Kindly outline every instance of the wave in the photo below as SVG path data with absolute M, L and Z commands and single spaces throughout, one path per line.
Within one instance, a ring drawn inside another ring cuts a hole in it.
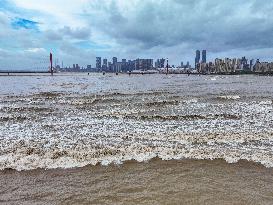
M 119 164 L 129 160 L 135 160 L 140 162 L 147 161 L 156 157 L 165 160 L 196 159 L 224 159 L 230 163 L 234 163 L 241 159 L 260 163 L 267 167 L 273 167 L 273 129 L 272 103 L 271 98 L 262 99 L 258 101 L 247 101 L 243 98 L 239 100 L 235 97 L 224 97 L 223 100 L 231 100 L 226 103 L 212 100 L 208 98 L 181 96 L 162 91 L 152 93 L 148 92 L 142 93 L 107 93 L 99 95 L 91 94 L 87 95 L 60 93 L 40 93 L 27 96 L 7 97 L 0 104 L 0 169 L 27 170 L 41 168 L 45 169 L 60 168 L 69 168 L 100 164 L 107 165 L 112 163 Z
M 49 154 L 42 155 L 32 154 L 28 155 L 10 154 L 0 156 L 0 170 L 9 169 L 13 169 L 18 171 L 38 169 L 38 168 L 45 169 L 52 169 L 61 168 L 65 169 L 72 168 L 83 167 L 89 165 L 96 165 L 100 164 L 106 166 L 112 164 L 121 164 L 127 161 L 134 160 L 138 162 L 147 162 L 152 159 L 157 157 L 163 160 L 180 160 L 185 159 L 206 160 L 210 160 L 223 159 L 229 163 L 236 163 L 241 160 L 245 160 L 253 162 L 259 163 L 268 168 L 273 167 L 273 155 L 266 155 L 262 152 L 255 153 L 248 155 L 238 152 L 231 153 L 223 155 L 221 152 L 207 153 L 194 150 L 190 152 L 185 152 L 177 153 L 177 150 L 173 150 L 163 151 L 134 153 L 130 154 L 122 153 L 119 155 L 114 155 L 112 154 L 119 151 L 107 151 L 101 152 L 110 154 L 96 158 L 88 159 L 88 153 L 70 153 L 66 151 L 56 152 Z M 76 155 L 80 158 L 75 158 Z
M 237 100 L 241 98 L 239 95 L 222 95 L 224 96 L 220 96 L 216 97 L 219 99 L 226 100 Z
M 88 165 L 98 165 L 121 164 L 127 161 L 134 160 L 141 162 L 145 162 L 157 157 L 163 160 L 172 160 L 191 159 L 206 160 L 223 159 L 229 163 L 235 163 L 241 160 L 246 160 L 262 164 L 266 167 L 273 167 L 273 154 L 272 150 L 273 142 L 270 135 L 261 135 L 258 141 L 256 136 L 247 136 L 235 135 L 231 136 L 213 135 L 202 136 L 187 135 L 183 136 L 178 136 L 172 139 L 152 136 L 144 138 L 137 138 L 126 136 L 122 138 L 98 139 L 94 140 L 80 139 L 73 143 L 62 143 L 62 138 L 49 141 L 45 139 L 37 141 L 31 140 L 20 140 L 12 142 L 7 142 L 6 146 L 2 147 L 0 153 L 0 170 L 9 169 L 14 169 L 19 171 L 24 170 L 30 170 L 40 168 L 44 169 L 67 168 L 82 167 Z

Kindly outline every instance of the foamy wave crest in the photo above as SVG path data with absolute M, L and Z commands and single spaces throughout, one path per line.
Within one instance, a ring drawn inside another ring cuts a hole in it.
M 73 142 L 62 144 L 61 139 L 57 142 L 47 142 L 42 140 L 39 142 L 31 140 L 27 141 L 17 141 L 9 144 L 2 152 L 0 158 L 0 169 L 30 170 L 39 168 L 46 169 L 65 168 L 82 167 L 88 165 L 98 165 L 121 164 L 126 161 L 135 160 L 138 162 L 144 162 L 156 157 L 165 160 L 195 159 L 202 160 L 207 159 L 211 160 L 218 159 L 223 159 L 230 163 L 235 163 L 241 160 L 246 160 L 260 163 L 267 167 L 273 167 L 273 141 L 269 135 L 261 135 L 259 141 L 256 140 L 258 136 L 244 135 L 202 135 L 183 135 L 164 139 L 158 136 L 154 136 L 137 138 L 128 138 L 128 137 L 90 141 L 83 139 Z
M 232 100 L 236 100 L 242 98 L 240 96 L 236 95 L 229 95 L 225 96 L 218 96 L 219 99 Z

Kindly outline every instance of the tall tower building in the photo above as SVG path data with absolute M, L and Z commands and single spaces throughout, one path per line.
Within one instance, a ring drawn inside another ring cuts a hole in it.
M 101 57 L 96 57 L 96 67 L 97 69 L 101 69 Z
M 206 50 L 203 50 L 202 53 L 202 63 L 206 63 Z
M 196 50 L 195 64 L 196 66 L 200 61 L 200 59 L 201 55 L 200 50 Z
M 103 65 L 102 66 L 103 70 L 107 70 L 108 66 L 108 64 L 107 59 L 103 59 Z
M 117 57 L 113 57 L 113 65 L 116 65 L 117 63 Z

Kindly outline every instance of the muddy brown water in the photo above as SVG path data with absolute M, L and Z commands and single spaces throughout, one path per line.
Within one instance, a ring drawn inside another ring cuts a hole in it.
M 133 161 L 127 162 L 123 165 L 97 166 L 88 166 L 81 168 L 44 170 L 40 169 L 29 171 L 23 171 L 5 170 L 0 172 L 0 204 L 6 204 L 235 204 L 273 204 L 273 169 L 264 167 L 258 164 L 243 161 L 233 164 L 229 164 L 222 160 L 178 160 L 164 161 L 157 159 L 144 163 L 138 163 Z

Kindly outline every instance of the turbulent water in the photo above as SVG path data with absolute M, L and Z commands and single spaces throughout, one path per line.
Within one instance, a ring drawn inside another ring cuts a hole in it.
M 81 167 L 87 165 L 94 165 L 98 164 L 107 165 L 112 163 L 119 164 L 129 160 L 146 161 L 156 157 L 166 160 L 177 159 L 223 159 L 230 163 L 235 163 L 242 159 L 260 163 L 267 167 L 273 167 L 273 78 L 266 76 L 213 76 L 153 75 L 136 76 L 120 75 L 80 74 L 62 75 L 52 76 L 12 76 L 0 77 L 0 169 L 4 170 L 8 168 L 20 170 Z

